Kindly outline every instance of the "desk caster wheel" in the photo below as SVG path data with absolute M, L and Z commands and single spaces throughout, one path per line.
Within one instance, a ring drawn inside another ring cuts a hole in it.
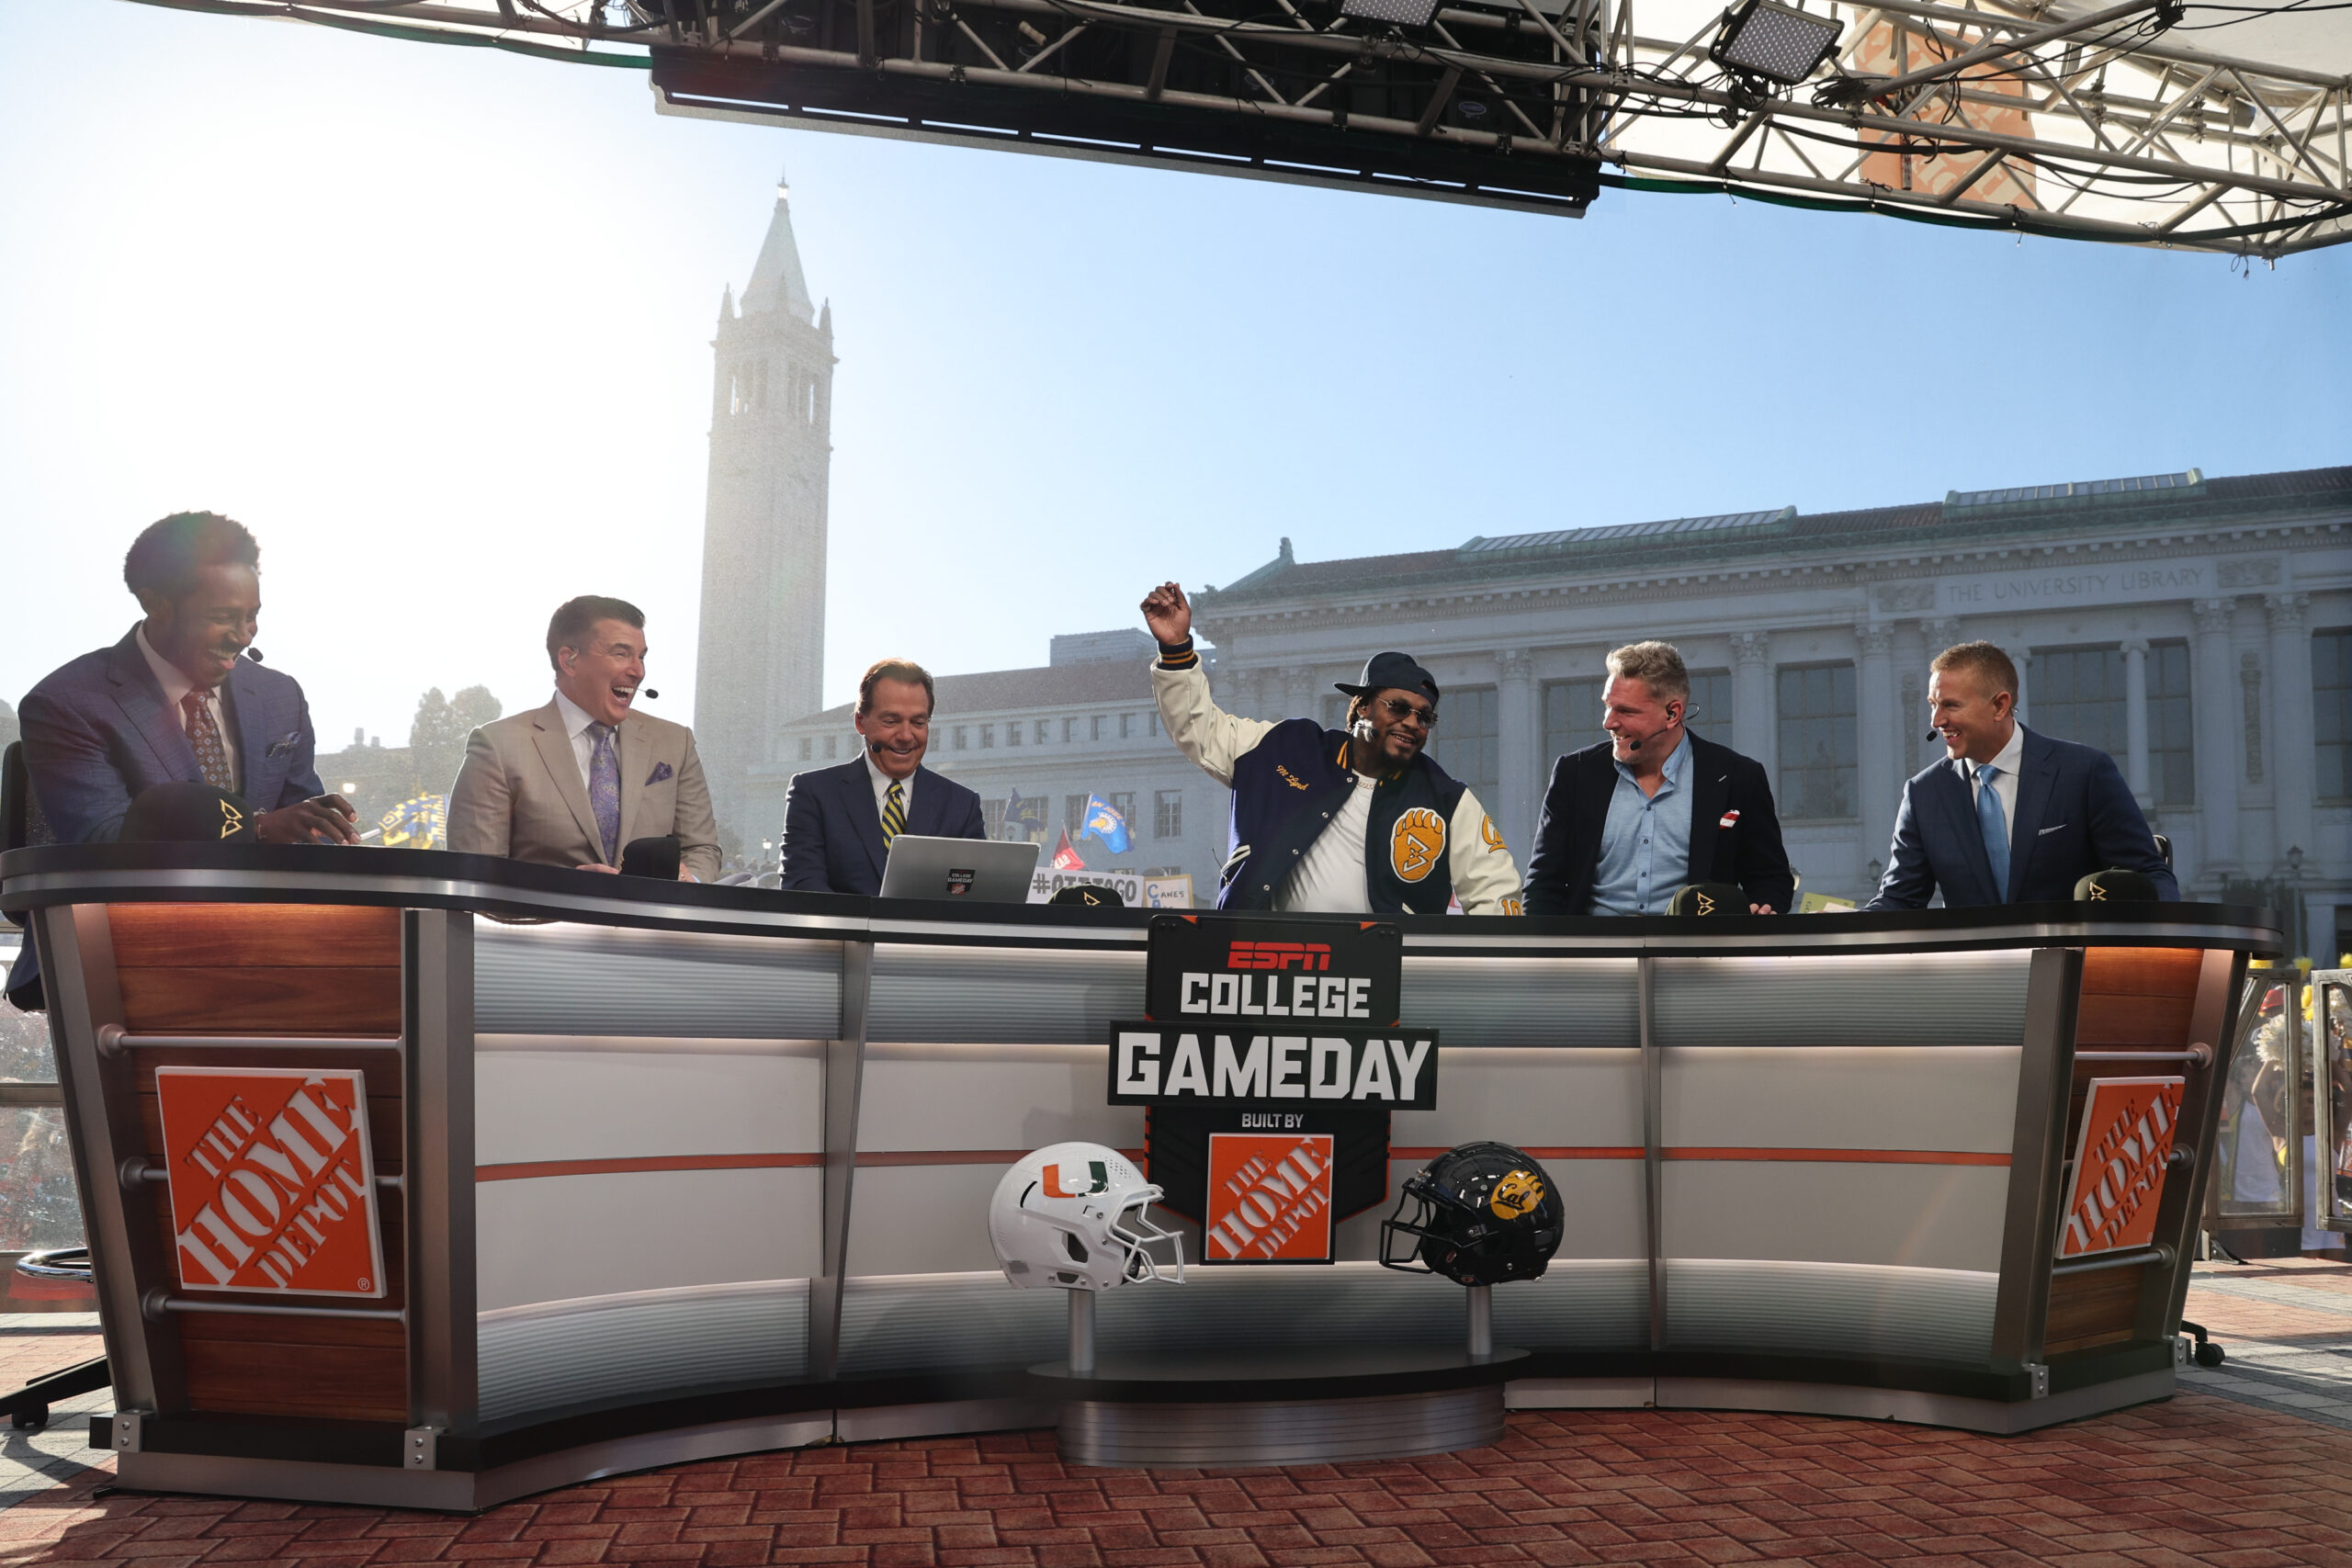
M 2194 1359 L 2199 1366 L 2210 1369 L 2221 1366 L 2225 1359 L 2225 1353 L 2222 1347 L 2209 1340 L 2197 1346 L 2194 1352 Z
M 30 1433 L 43 1430 L 49 1423 L 50 1412 L 48 1405 L 38 1405 L 28 1409 L 19 1409 L 12 1414 L 11 1424 L 15 1430 Z

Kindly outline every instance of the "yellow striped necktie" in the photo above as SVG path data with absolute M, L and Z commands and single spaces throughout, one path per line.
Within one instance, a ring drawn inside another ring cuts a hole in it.
M 888 785 L 881 818 L 882 838 L 886 852 L 893 840 L 905 829 L 905 805 L 903 785 L 895 780 Z

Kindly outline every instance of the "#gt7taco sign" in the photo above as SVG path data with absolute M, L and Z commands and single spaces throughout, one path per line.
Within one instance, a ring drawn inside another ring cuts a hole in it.
M 364 1074 L 354 1069 L 163 1067 L 156 1074 L 179 1281 L 188 1291 L 277 1292 L 381 1298 L 386 1292 L 374 1174 L 368 1128 Z

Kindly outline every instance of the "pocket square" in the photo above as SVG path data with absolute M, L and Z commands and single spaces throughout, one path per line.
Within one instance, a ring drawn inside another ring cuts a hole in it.
M 647 787 L 673 777 L 674 773 L 668 761 L 662 761 L 657 763 L 652 772 L 645 782 Z
M 265 756 L 273 757 L 290 754 L 299 742 L 300 736 L 299 731 L 289 733 L 268 747 Z
M 2062 823 L 2040 829 L 2039 836 L 2046 836 L 2051 833 L 2061 830 L 2068 825 Z

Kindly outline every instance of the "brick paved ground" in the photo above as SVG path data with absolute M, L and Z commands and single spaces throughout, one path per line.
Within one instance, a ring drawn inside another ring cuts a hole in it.
M 2352 1269 L 2289 1261 L 2201 1271 L 2190 1313 L 2230 1344 L 2233 1364 L 2172 1401 L 2010 1438 L 1823 1418 L 1653 1411 L 1519 1413 L 1498 1447 L 1430 1461 L 1238 1472 L 1083 1471 L 1060 1466 L 1046 1433 L 838 1447 L 717 1461 L 571 1488 L 468 1519 L 374 1510 L 95 1494 L 107 1462 L 0 1512 L 0 1565 L 274 1562 L 349 1568 L 418 1562 L 512 1565 L 599 1563 L 1116 1564 L 1805 1562 L 1838 1568 L 1896 1562 L 1926 1568 L 2052 1563 L 2071 1568 L 2261 1568 L 2291 1563 L 2352 1564 L 2352 1429 L 2341 1388 L 2291 1360 L 2352 1346 Z

